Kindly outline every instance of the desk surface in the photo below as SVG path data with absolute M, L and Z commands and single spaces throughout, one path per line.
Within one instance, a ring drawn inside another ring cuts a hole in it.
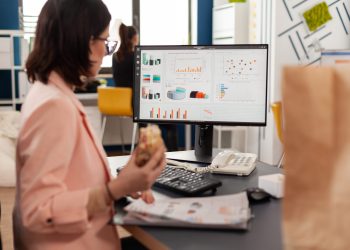
M 244 232 L 238 231 L 212 230 L 201 230 L 181 228 L 140 227 L 150 235 L 171 249 L 199 249 L 203 250 L 208 249 L 265 249 L 273 250 L 282 249 L 281 218 L 281 202 L 278 200 L 272 200 L 269 202 L 251 206 L 254 217 L 250 224 L 250 229 Z M 213 175 L 213 177 L 222 181 L 223 185 L 217 191 L 216 195 L 222 195 L 236 193 L 241 191 L 249 187 L 258 187 L 258 176 L 267 174 L 280 173 L 280 169 L 262 163 L 258 163 L 257 168 L 247 177 L 242 177 L 223 175 Z M 118 166 L 122 166 L 127 161 L 128 157 L 113 157 L 109 158 L 113 173 Z M 155 190 L 176 198 L 173 193 L 167 192 L 160 189 Z

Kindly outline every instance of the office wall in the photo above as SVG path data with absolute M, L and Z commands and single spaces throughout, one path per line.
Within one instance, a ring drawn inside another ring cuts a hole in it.
M 319 27 L 316 31 L 310 32 L 302 15 L 305 11 L 322 2 L 318 0 L 310 0 L 306 1 L 294 0 L 265 0 L 270 4 L 265 7 L 270 13 L 266 17 L 270 31 L 265 33 L 271 38 L 270 66 L 271 66 L 269 102 L 277 101 L 281 99 L 281 76 L 284 65 L 296 65 L 317 66 L 320 61 L 320 53 L 321 49 L 350 49 L 350 5 L 348 0 L 329 0 L 323 1 L 328 5 L 328 9 L 333 19 Z M 271 112 L 268 115 L 268 125 L 263 134 L 262 146 L 263 156 L 262 160 L 269 163 L 277 163 L 282 152 L 282 146 L 277 137 Z
M 19 19 L 18 6 L 19 8 L 18 0 L 0 0 L 0 17 L 1 15 L 0 22 L 0 29 L 10 29 L 14 30 L 19 28 Z
M 282 1 L 276 1 L 276 29 L 275 40 L 278 45 L 276 48 L 276 82 L 280 79 L 283 66 L 289 64 L 314 65 L 318 65 L 320 62 L 321 49 L 350 49 L 350 4 L 348 0 L 327 0 L 328 9 L 332 19 L 313 32 L 310 32 L 302 15 L 307 10 L 320 3 L 322 1 L 316 0 L 300 1 L 296 0 Z M 281 95 L 280 84 L 276 84 L 276 90 L 274 94 L 274 99 L 280 99 Z

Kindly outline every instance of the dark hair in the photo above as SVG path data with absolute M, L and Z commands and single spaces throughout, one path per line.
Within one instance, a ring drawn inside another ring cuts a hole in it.
M 121 44 L 117 52 L 115 53 L 116 57 L 119 62 L 124 60 L 125 56 L 127 53 L 131 53 L 133 50 L 132 38 L 136 35 L 137 35 L 137 31 L 135 27 L 133 26 L 126 26 L 126 25 L 122 23 L 120 26 L 119 30 L 119 34 L 121 42 Z
M 90 49 L 89 45 L 91 38 L 97 38 L 108 26 L 111 19 L 111 16 L 105 4 L 100 0 L 48 0 L 42 9 L 39 16 L 36 30 L 34 48 L 30 54 L 26 63 L 26 67 L 28 78 L 31 82 L 38 80 L 47 84 L 50 72 L 54 70 L 69 84 L 77 86 L 83 86 L 84 84 L 80 77 L 81 75 L 90 76 L 89 70 L 93 62 L 89 60 Z

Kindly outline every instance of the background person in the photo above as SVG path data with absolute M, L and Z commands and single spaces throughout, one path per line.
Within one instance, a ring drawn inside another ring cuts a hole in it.
M 126 26 L 125 24 L 121 23 L 119 30 L 120 41 L 121 43 L 119 48 L 117 52 L 113 54 L 112 60 L 113 76 L 115 83 L 117 87 L 128 87 L 133 88 L 133 82 L 134 54 L 135 46 L 137 46 L 139 42 L 139 37 L 136 28 L 133 26 Z

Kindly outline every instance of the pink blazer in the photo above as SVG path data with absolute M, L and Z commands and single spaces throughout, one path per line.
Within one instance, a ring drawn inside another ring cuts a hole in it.
M 14 214 L 15 242 L 25 249 L 120 249 L 119 239 L 114 226 L 106 225 L 112 216 L 112 208 L 89 219 L 86 207 L 90 188 L 104 185 L 111 178 L 105 153 L 99 139 L 94 136 L 83 107 L 73 92 L 65 83 L 57 73 L 51 72 L 48 85 L 38 82 L 34 84 L 22 108 L 22 123 L 18 140 L 16 161 L 17 167 L 17 187 L 16 204 Z

